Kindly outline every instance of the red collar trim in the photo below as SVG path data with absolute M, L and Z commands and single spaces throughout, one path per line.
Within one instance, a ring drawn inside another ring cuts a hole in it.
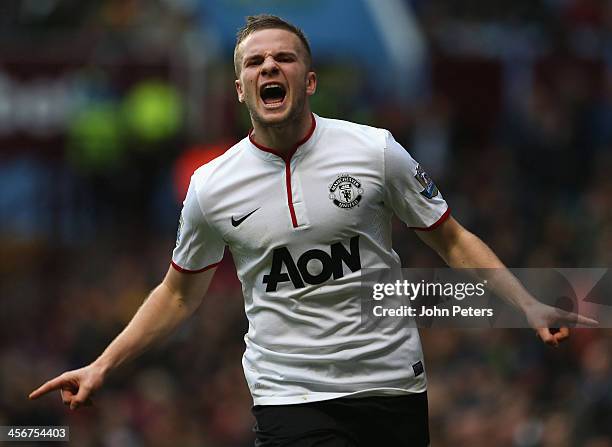
M 314 132 L 316 127 L 316 120 L 313 114 L 311 112 L 311 126 L 308 132 L 304 138 L 297 142 L 293 148 L 289 152 L 286 157 L 276 150 L 262 145 L 256 142 L 252 136 L 254 128 L 251 128 L 248 134 L 249 139 L 252 144 L 259 149 L 277 156 L 285 160 L 285 161 L 290 160 L 300 146 L 306 143 L 310 139 Z

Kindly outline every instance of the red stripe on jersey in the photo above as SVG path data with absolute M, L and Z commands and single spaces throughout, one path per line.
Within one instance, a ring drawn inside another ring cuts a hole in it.
M 300 146 L 307 142 L 313 134 L 316 127 L 316 121 L 314 115 L 311 113 L 311 128 L 304 138 L 297 143 L 285 156 L 276 150 L 262 145 L 256 142 L 252 136 L 253 128 L 249 132 L 249 139 L 252 144 L 259 149 L 277 156 L 282 159 L 285 163 L 286 188 L 288 201 L 288 206 L 291 218 L 293 228 L 298 228 L 298 223 L 293 204 L 291 184 L 291 173 L 290 162 L 292 157 Z
M 189 270 L 179 266 L 173 261 L 172 260 L 171 264 L 174 269 L 182 273 L 194 274 L 203 272 L 218 266 L 220 262 L 212 264 L 201 269 L 195 270 Z
M 291 217 L 293 228 L 296 228 L 298 225 L 292 199 L 291 178 L 290 162 L 285 160 L 286 182 L 286 187 L 288 199 L 288 205 Z
M 447 209 L 443 215 L 433 224 L 428 227 L 408 227 L 414 230 L 423 231 L 431 231 L 437 228 L 438 227 L 446 220 L 450 217 L 450 208 L 447 208 Z

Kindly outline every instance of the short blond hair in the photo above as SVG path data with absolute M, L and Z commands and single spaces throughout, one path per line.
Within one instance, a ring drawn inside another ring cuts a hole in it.
M 266 14 L 251 16 L 246 17 L 246 24 L 237 32 L 234 53 L 234 64 L 236 77 L 240 75 L 240 62 L 238 52 L 239 45 L 252 33 L 264 29 L 281 29 L 286 30 L 296 35 L 300 40 L 305 50 L 306 60 L 306 65 L 310 71 L 312 63 L 312 57 L 310 45 L 305 35 L 301 29 L 277 16 Z

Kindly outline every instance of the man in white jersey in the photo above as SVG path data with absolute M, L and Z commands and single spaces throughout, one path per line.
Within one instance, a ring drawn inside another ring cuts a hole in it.
M 254 130 L 223 155 L 198 169 L 193 175 L 181 215 L 177 244 L 167 276 L 145 301 L 126 328 L 94 363 L 51 380 L 32 393 L 31 399 L 60 388 L 63 401 L 73 410 L 86 403 L 92 392 L 102 385 L 108 373 L 170 333 L 198 307 L 227 246 L 231 250 L 242 285 L 249 324 L 242 366 L 255 404 L 257 445 L 324 446 L 427 445 L 429 441 L 425 375 L 418 331 L 410 327 L 372 331 L 362 327 L 359 294 L 362 268 L 400 269 L 400 260 L 391 245 L 391 218 L 394 213 L 410 227 L 452 267 L 499 268 L 503 272 L 497 280 L 497 292 L 524 310 L 530 309 L 529 320 L 544 341 L 555 346 L 569 335 L 566 326 L 554 334 L 547 328 L 564 321 L 594 324 L 592 320 L 537 304 L 482 241 L 452 219 L 448 206 L 430 178 L 386 130 L 316 116 L 311 112 L 308 97 L 315 93 L 317 84 L 307 40 L 299 29 L 277 17 L 264 15 L 248 18 L 247 25 L 239 32 L 234 56 L 237 96 L 250 112 Z

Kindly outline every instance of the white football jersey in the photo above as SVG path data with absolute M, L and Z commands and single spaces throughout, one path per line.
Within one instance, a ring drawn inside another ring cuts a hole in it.
M 422 392 L 427 388 L 418 331 L 406 324 L 394 329 L 371 329 L 361 324 L 360 273 L 362 268 L 400 268 L 399 256 L 392 249 L 391 232 L 392 214 L 396 215 L 411 228 L 424 230 L 434 228 L 450 214 L 447 205 L 433 183 L 403 147 L 386 130 L 313 116 L 311 131 L 286 158 L 246 137 L 224 154 L 196 170 L 192 177 L 182 212 L 177 245 L 173 253 L 173 266 L 181 272 L 199 272 L 215 266 L 221 261 L 226 245 L 231 250 L 243 291 L 249 328 L 245 338 L 244 371 L 255 405 L 290 404 L 317 401 L 350 395 L 395 394 Z

